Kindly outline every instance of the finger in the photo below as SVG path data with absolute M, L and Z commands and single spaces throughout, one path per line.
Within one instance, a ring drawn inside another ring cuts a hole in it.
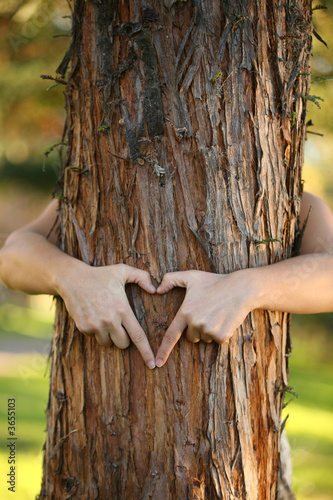
M 191 342 L 195 343 L 199 342 L 201 338 L 200 333 L 196 328 L 188 326 L 187 330 L 186 331 L 186 338 Z
M 126 266 L 125 272 L 126 274 L 126 279 L 125 283 L 135 283 L 139 285 L 143 289 L 149 293 L 155 293 L 156 289 L 152 282 L 151 283 L 151 278 L 148 272 L 140 269 L 129 266 Z
M 131 309 L 128 314 L 124 317 L 123 321 L 123 325 L 131 339 L 138 349 L 142 356 L 147 366 L 151 369 L 155 368 L 155 358 L 145 333 L 138 322 Z
M 211 343 L 213 340 L 213 338 L 205 334 L 201 334 L 201 340 L 206 343 Z
M 177 272 L 173 272 L 165 274 L 161 283 L 157 289 L 157 293 L 162 294 L 163 294 L 169 291 L 173 288 L 175 287 L 179 287 L 186 288 L 188 283 L 188 275 L 186 275 L 187 271 L 179 271 Z
M 108 332 L 98 332 L 94 334 L 97 341 L 101 346 L 105 347 L 109 347 L 113 345 L 112 339 L 111 338 Z
M 235 333 L 229 330 L 228 331 L 224 331 L 220 333 L 221 334 L 217 336 L 213 339 L 216 343 L 220 344 L 223 344 L 229 341 L 232 336 Z
M 130 344 L 130 339 L 127 333 L 121 324 L 119 327 L 109 332 L 109 335 L 113 342 L 118 348 L 122 349 L 126 349 Z
M 186 321 L 181 315 L 177 314 L 166 332 L 163 339 L 156 356 L 156 366 L 159 367 L 163 366 L 167 360 L 173 348 L 178 341 L 181 336 L 187 325 Z

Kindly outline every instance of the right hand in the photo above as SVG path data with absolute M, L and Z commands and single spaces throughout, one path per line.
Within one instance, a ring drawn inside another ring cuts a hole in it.
M 60 293 L 65 303 L 67 310 L 74 320 L 79 331 L 86 335 L 95 337 L 101 346 L 111 346 L 113 342 L 117 347 L 124 349 L 128 347 L 131 339 L 140 352 L 147 366 L 151 369 L 155 367 L 155 359 L 146 335 L 135 316 L 125 293 L 125 283 L 136 283 L 147 292 L 153 294 L 156 290 L 152 283 L 148 272 L 123 264 L 119 264 L 102 267 L 93 267 L 81 262 L 73 269 L 69 270 L 64 282 L 60 286 Z
M 175 317 L 166 332 L 156 355 L 156 366 L 160 367 L 164 365 L 175 345 L 185 330 L 187 339 L 192 342 L 197 342 L 201 340 L 208 343 L 214 341 L 221 344 L 229 340 L 237 328 L 241 325 L 248 313 L 257 307 L 258 289 L 253 278 L 254 270 L 245 269 L 228 274 L 219 274 L 195 270 L 172 272 L 166 274 L 157 290 L 157 294 L 163 294 L 175 287 L 186 288 L 185 298 Z

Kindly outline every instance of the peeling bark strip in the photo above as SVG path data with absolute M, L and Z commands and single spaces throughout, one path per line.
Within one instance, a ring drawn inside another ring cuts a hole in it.
M 67 90 L 68 156 L 64 169 L 64 191 L 61 205 L 62 249 L 96 266 L 122 262 L 148 270 L 157 281 L 168 271 L 198 269 L 226 273 L 247 267 L 262 266 L 291 256 L 301 193 L 301 166 L 303 161 L 306 103 L 302 96 L 309 94 L 309 61 L 311 49 L 311 0 L 230 0 L 146 1 L 76 0 Z M 95 341 L 80 334 L 59 299 L 54 332 L 52 368 L 43 482 L 40 498 L 125 499 L 276 499 L 281 426 L 280 417 L 288 371 L 286 356 L 290 349 L 287 314 L 254 310 L 226 345 L 192 344 L 181 338 L 164 368 L 148 371 L 134 346 L 124 351 L 101 348 Z M 134 311 L 148 334 L 154 353 L 182 301 L 183 293 L 177 289 L 165 296 L 148 296 L 133 285 L 129 292 Z M 77 166 L 85 172 L 83 176 L 67 166 Z

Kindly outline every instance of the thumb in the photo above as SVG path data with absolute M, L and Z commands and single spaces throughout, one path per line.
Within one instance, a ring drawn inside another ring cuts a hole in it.
M 176 272 L 172 272 L 165 274 L 161 283 L 157 289 L 157 293 L 162 294 L 163 294 L 171 290 L 172 288 L 177 287 L 186 288 L 188 284 L 188 271 L 180 271 Z
M 126 274 L 126 279 L 125 283 L 135 283 L 139 285 L 143 289 L 147 292 L 153 294 L 157 291 L 151 280 L 151 278 L 148 272 L 140 269 L 129 266 L 128 267 Z

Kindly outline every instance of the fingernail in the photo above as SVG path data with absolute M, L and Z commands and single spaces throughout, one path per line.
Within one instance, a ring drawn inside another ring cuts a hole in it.
M 154 369 L 156 365 L 155 366 L 155 362 L 151 360 L 151 361 L 148 362 L 148 366 L 150 369 Z
M 156 362 L 156 367 L 162 367 L 163 363 L 164 362 L 160 359 L 157 359 Z
M 149 285 L 149 290 L 152 292 L 156 292 L 156 289 L 154 285 Z

